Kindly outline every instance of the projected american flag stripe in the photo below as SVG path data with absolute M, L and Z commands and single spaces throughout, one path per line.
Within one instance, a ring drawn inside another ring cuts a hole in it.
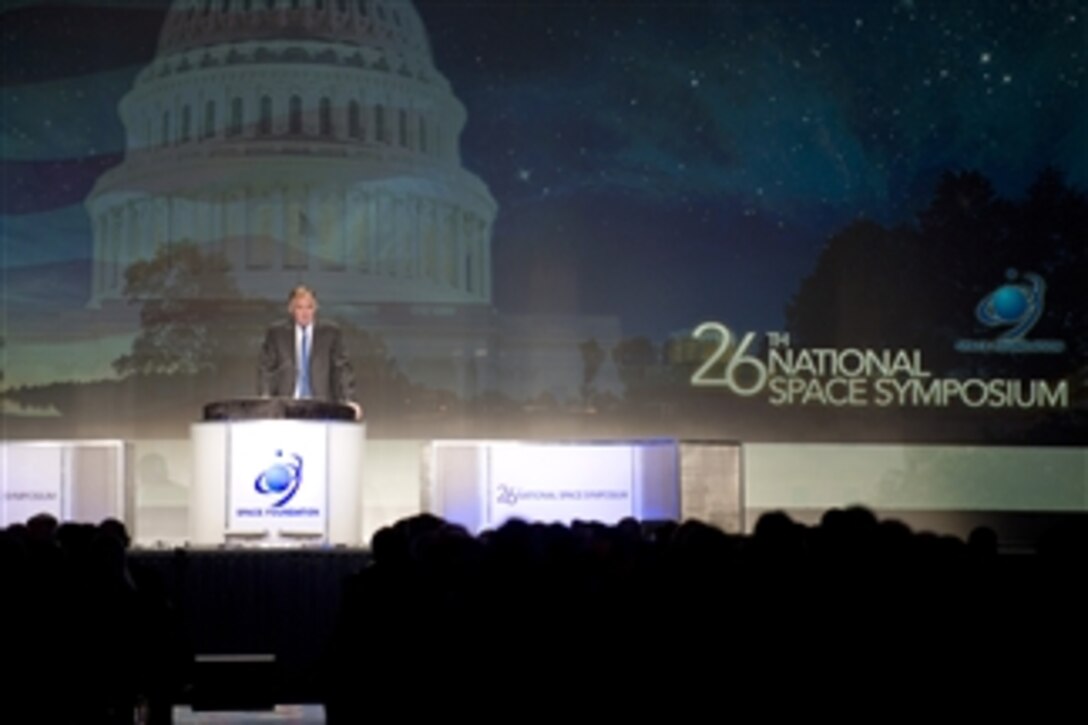
M 3 110 L 0 127 L 0 215 L 40 214 L 83 202 L 98 175 L 123 159 L 124 134 L 117 111 L 117 101 L 131 85 L 136 73 L 152 57 L 168 2 L 159 0 L 153 2 L 24 4 L 1 11 L 4 62 L 0 66 L 0 102 Z

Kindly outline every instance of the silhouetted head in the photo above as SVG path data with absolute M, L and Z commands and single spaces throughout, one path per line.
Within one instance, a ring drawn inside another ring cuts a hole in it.
M 26 525 L 28 534 L 32 540 L 39 542 L 51 540 L 55 535 L 58 525 L 58 520 L 51 513 L 43 512 L 35 515 L 29 518 Z
M 386 566 L 402 564 L 408 560 L 408 541 L 403 529 L 386 526 L 376 531 L 371 540 L 371 549 L 374 562 Z
M 131 539 L 124 523 L 114 518 L 107 518 L 100 523 L 97 530 L 103 535 L 109 536 L 114 538 L 121 543 L 124 549 L 128 549 L 131 544 Z
M 978 526 L 971 531 L 968 537 L 967 543 L 970 550 L 975 556 L 993 556 L 997 554 L 998 544 L 998 537 L 996 531 L 989 527 L 985 526 Z

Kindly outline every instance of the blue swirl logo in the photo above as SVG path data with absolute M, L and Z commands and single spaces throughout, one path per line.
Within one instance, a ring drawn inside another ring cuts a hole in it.
M 1010 327 L 999 335 L 998 339 L 1009 340 L 1021 340 L 1035 326 L 1043 312 L 1043 303 L 1046 285 L 1040 276 L 1032 273 L 1024 273 L 1023 278 L 1028 284 L 1018 284 L 1014 282 L 1017 276 L 1016 270 L 1009 269 L 1006 275 L 1008 282 L 985 296 L 976 307 L 976 318 L 983 324 L 989 327 Z
M 975 317 L 982 324 L 991 328 L 1006 328 L 995 339 L 983 340 L 962 339 L 955 341 L 955 350 L 968 353 L 1062 353 L 1066 348 L 1063 340 L 1029 340 L 1025 338 L 1043 315 L 1046 284 L 1039 275 L 1030 272 L 1021 274 L 1010 268 L 1006 273 L 1006 283 L 994 289 L 979 301 L 975 309 Z
M 298 491 L 302 481 L 303 460 L 301 456 L 293 453 L 285 456 L 282 450 L 277 450 L 275 454 L 275 461 L 257 476 L 254 483 L 255 490 L 262 495 L 281 497 L 271 505 L 278 508 L 288 503 Z

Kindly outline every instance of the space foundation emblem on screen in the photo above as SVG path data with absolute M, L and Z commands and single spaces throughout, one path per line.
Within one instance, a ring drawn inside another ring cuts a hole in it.
M 1044 280 L 1038 275 L 1030 272 L 1021 274 L 1014 269 L 1006 271 L 1006 283 L 986 294 L 978 303 L 975 310 L 975 316 L 979 323 L 990 328 L 1005 328 L 995 339 L 961 339 L 956 341 L 955 348 L 958 352 L 973 353 L 1026 354 L 1032 353 L 1055 354 L 1064 352 L 1066 346 L 1064 341 L 1051 339 L 1026 339 L 1026 335 L 1036 325 L 1043 313 L 1046 287 Z

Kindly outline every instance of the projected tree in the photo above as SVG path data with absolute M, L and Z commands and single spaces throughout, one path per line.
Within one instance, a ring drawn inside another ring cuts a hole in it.
M 595 391 L 593 382 L 606 358 L 606 353 L 595 338 L 583 342 L 578 346 L 582 357 L 583 365 L 582 383 L 580 389 L 583 404 L 588 408 L 591 404 Z
M 221 254 L 187 242 L 165 246 L 153 259 L 133 263 L 126 272 L 125 296 L 129 303 L 140 305 L 141 329 L 133 343 L 132 352 L 114 361 L 115 370 L 123 376 L 180 376 L 202 380 L 196 387 L 207 397 L 252 395 L 255 368 L 261 333 L 273 319 L 286 313 L 283 306 L 269 301 L 244 298 L 235 285 L 228 260 Z M 390 355 L 382 338 L 345 321 L 339 321 L 353 365 L 359 392 L 369 411 L 395 409 L 412 403 L 411 386 Z
M 442 395 L 413 385 L 400 369 L 381 336 L 365 330 L 347 321 L 340 320 L 344 343 L 351 359 L 356 381 L 356 396 L 362 403 L 372 418 L 376 414 L 409 409 L 437 409 L 442 403 L 436 402 Z M 380 414 L 375 422 L 381 425 Z
M 238 300 L 239 294 L 230 272 L 230 265 L 222 254 L 204 250 L 189 241 L 165 246 L 152 259 L 135 262 L 126 270 L 124 294 L 128 303 L 140 305 L 140 331 L 133 343 L 132 351 L 113 362 L 118 374 L 167 375 L 194 374 L 215 370 L 217 359 L 222 357 L 230 342 L 230 332 L 220 320 L 223 301 Z
M 642 336 L 620 340 L 611 351 L 611 358 L 616 366 L 618 375 L 624 387 L 623 401 L 628 405 L 637 406 L 653 402 L 661 393 L 660 365 L 658 349 L 651 340 Z
M 787 306 L 787 324 L 796 346 L 877 347 L 923 348 L 929 366 L 950 371 L 967 364 L 990 373 L 1053 374 L 1070 368 L 1069 355 L 995 356 L 965 357 L 955 351 L 955 340 L 966 337 L 995 337 L 998 333 L 982 326 L 974 314 L 984 296 L 1007 282 L 1019 282 L 1025 273 L 1037 274 L 1046 281 L 1044 310 L 1030 336 L 1062 339 L 1079 360 L 1084 358 L 1088 311 L 1081 288 L 1088 277 L 1088 198 L 1067 185 L 1056 170 L 1042 171 L 1021 203 L 999 199 L 987 178 L 973 172 L 945 174 L 915 226 L 890 229 L 873 222 L 857 221 L 829 238 L 814 268 Z
M 1061 174 L 1053 169 L 1046 169 L 1028 190 L 1025 202 L 1016 208 L 1016 222 L 1011 242 L 1019 247 L 1042 245 L 1049 250 L 1039 270 L 1048 279 L 1047 300 L 1047 316 L 1039 325 L 1049 325 L 1042 332 L 1063 336 L 1074 358 L 1080 361 L 1082 371 L 1088 354 L 1088 302 L 1082 290 L 1088 277 L 1088 194 L 1067 184 Z

